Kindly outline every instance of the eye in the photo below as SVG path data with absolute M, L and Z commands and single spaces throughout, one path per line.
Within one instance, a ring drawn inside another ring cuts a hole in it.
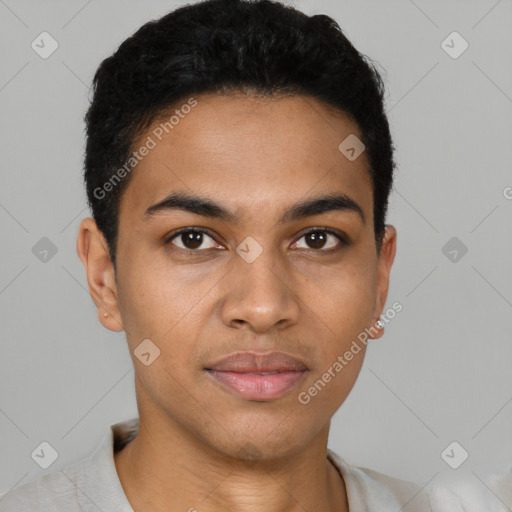
M 223 246 L 217 243 L 213 237 L 206 231 L 202 229 L 188 227 L 175 232 L 164 241 L 166 245 L 170 244 L 174 245 L 179 249 L 190 252 L 201 252 L 201 250 L 205 250 L 217 248 L 223 248 Z M 327 252 L 348 244 L 346 237 L 328 228 L 316 228 L 303 234 L 301 238 L 293 244 L 294 248 L 319 250 L 323 248 L 323 252 Z M 306 244 L 300 245 L 303 238 Z
M 200 248 L 204 250 L 215 248 L 217 243 L 206 231 L 198 229 L 186 228 L 175 233 L 166 239 L 165 243 L 166 245 L 172 243 L 180 249 L 197 252 Z M 200 247 L 206 243 L 206 246 Z
M 320 249 L 329 250 L 347 244 L 346 239 L 340 234 L 338 234 L 332 230 L 327 228 L 317 228 L 306 233 L 293 245 L 298 248 L 319 250 Z M 308 246 L 297 246 L 303 238 Z

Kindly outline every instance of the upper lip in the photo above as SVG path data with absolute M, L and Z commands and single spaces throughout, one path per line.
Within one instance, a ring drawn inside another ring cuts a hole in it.
M 206 367 L 207 370 L 243 372 L 260 372 L 283 371 L 303 371 L 308 369 L 304 362 L 297 357 L 280 351 L 274 351 L 265 353 L 249 352 L 235 352 L 223 357 Z

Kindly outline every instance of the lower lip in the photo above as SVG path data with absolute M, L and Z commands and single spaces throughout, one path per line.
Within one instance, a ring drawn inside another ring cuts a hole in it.
M 246 399 L 259 400 L 269 400 L 277 398 L 296 386 L 306 373 L 306 371 L 286 371 L 269 375 L 262 375 L 228 371 L 224 371 L 206 370 L 214 379 L 233 391 L 238 395 Z

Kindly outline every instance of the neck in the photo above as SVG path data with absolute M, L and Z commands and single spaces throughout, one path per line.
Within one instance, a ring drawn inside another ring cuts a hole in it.
M 329 424 L 306 446 L 298 452 L 278 459 L 263 457 L 253 460 L 231 457 L 206 445 L 168 419 L 164 424 L 153 421 L 145 422 L 141 416 L 139 432 L 135 438 L 120 451 L 113 455 L 118 475 L 129 502 L 135 512 L 150 510 L 157 512 L 182 511 L 197 512 L 225 512 L 231 510 L 243 510 L 247 512 L 291 512 L 309 510 L 320 510 L 328 512 L 345 512 L 349 510 L 343 479 L 337 470 L 327 459 L 327 444 Z

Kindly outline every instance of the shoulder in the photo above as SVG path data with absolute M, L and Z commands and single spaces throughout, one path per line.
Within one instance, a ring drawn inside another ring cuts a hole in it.
M 378 510 L 382 512 L 399 510 L 403 512 L 431 512 L 427 491 L 421 486 L 412 482 L 399 479 L 370 469 L 349 464 L 332 450 L 328 450 L 328 456 L 336 465 L 339 469 L 345 482 L 350 509 L 359 510 Z
M 44 512 L 48 511 L 57 512 L 81 512 L 78 499 L 78 490 L 77 486 L 74 482 L 76 474 L 81 464 L 80 462 L 56 472 L 47 473 L 38 477 L 32 481 L 28 482 L 0 495 L 0 508 L 1 512 L 22 512 L 26 511 L 35 512 Z
M 495 494 L 500 497 L 508 507 L 512 508 L 512 465 L 502 471 L 502 472 L 493 474 L 490 478 L 490 486 Z
M 121 447 L 136 435 L 138 424 L 138 418 L 133 418 L 110 426 L 97 448 L 87 457 L 69 465 L 58 471 L 46 473 L 34 480 L 23 485 L 18 486 L 8 492 L 0 491 L 0 512 L 82 512 L 86 510 L 108 510 L 112 512 L 133 512 L 127 500 L 117 474 L 113 455 L 115 449 Z
M 449 510 L 455 512 L 509 512 L 512 508 L 512 466 L 502 472 L 475 478 L 465 477 L 451 479 L 442 485 L 432 487 L 429 494 L 434 510 Z

